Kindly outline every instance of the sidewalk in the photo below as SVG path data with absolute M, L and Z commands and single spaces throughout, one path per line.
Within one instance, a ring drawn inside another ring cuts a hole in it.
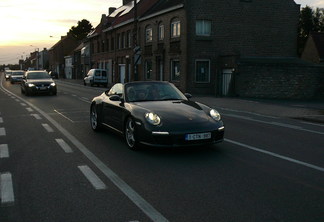
M 203 103 L 217 109 L 218 108 L 240 111 L 253 113 L 270 116 L 277 117 L 289 118 L 298 119 L 306 121 L 324 124 L 324 99 L 321 101 L 310 101 L 288 100 L 262 99 L 252 99 L 236 98 L 224 97 L 222 98 L 210 96 L 193 95 L 193 97 L 191 100 Z M 83 85 L 83 80 L 78 80 L 58 79 L 61 81 L 69 82 L 74 84 Z

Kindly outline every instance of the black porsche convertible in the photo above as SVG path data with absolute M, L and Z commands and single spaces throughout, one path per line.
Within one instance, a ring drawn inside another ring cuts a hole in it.
M 159 81 L 137 81 L 123 84 L 119 83 L 115 84 L 111 89 L 103 92 L 100 96 L 93 98 L 90 109 L 90 120 L 91 126 L 94 131 L 107 127 L 124 135 L 124 137 L 129 148 L 135 150 L 141 144 L 158 147 L 175 147 L 199 145 L 208 145 L 223 141 L 224 134 L 224 126 L 220 115 L 216 110 L 197 102 L 190 101 L 191 95 L 186 93 L 184 94 L 171 83 Z

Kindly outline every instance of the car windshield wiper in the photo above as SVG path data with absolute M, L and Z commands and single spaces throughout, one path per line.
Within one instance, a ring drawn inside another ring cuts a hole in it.
M 174 100 L 183 100 L 179 98 L 164 98 L 162 99 L 161 100 L 161 101 Z

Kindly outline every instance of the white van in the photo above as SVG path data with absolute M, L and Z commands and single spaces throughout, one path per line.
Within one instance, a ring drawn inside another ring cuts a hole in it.
M 106 70 L 104 69 L 90 69 L 86 77 L 84 79 L 84 85 L 90 84 L 88 85 L 92 86 L 95 85 L 95 84 L 99 86 L 100 85 L 107 86 L 108 84 L 108 75 Z

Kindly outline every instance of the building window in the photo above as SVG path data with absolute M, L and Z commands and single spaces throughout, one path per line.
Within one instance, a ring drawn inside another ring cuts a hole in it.
M 174 81 L 180 81 L 180 61 L 178 60 L 171 60 L 171 80 Z
M 102 39 L 101 50 L 103 53 L 105 49 L 105 43 Z
M 152 60 L 146 60 L 145 63 L 145 77 L 148 81 L 149 80 L 152 78 Z
M 124 31 L 121 35 L 121 47 L 122 49 L 125 48 L 126 42 L 126 38 L 125 33 Z
M 210 36 L 211 34 L 211 21 L 207 20 L 197 20 L 196 23 L 196 35 L 201 36 Z
M 121 45 L 122 41 L 121 34 L 117 34 L 117 47 L 115 48 L 120 49 L 121 49 Z
M 146 42 L 152 42 L 153 38 L 153 33 L 152 28 L 148 26 L 147 28 L 146 26 L 145 33 L 145 38 Z
M 127 31 L 126 38 L 126 48 L 130 48 L 131 46 L 131 32 L 129 31 Z
M 174 19 L 173 21 L 172 19 L 171 26 L 171 38 L 181 37 L 180 36 L 180 20 L 178 19 Z
M 160 24 L 158 28 L 158 40 L 164 40 L 164 25 L 162 24 Z
M 210 60 L 196 60 L 196 72 L 195 81 L 199 83 L 209 83 L 210 81 Z

